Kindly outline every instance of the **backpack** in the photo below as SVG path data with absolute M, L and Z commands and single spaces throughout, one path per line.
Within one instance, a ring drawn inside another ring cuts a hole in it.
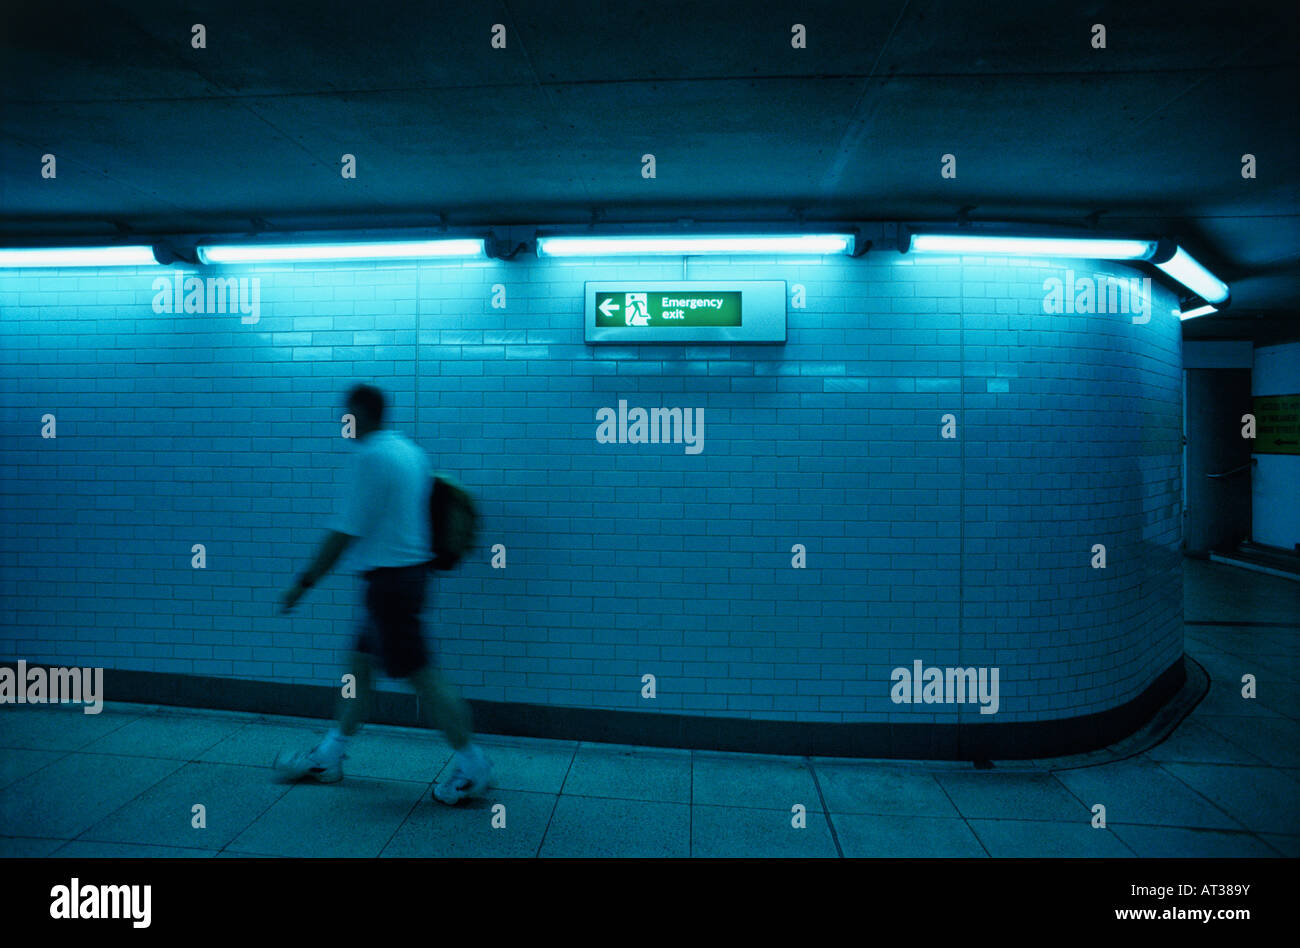
M 461 485 L 444 475 L 436 474 L 433 478 L 429 507 L 431 534 L 433 541 L 433 559 L 429 561 L 429 569 L 434 570 L 451 570 L 473 548 L 479 520 L 477 511 L 470 495 Z

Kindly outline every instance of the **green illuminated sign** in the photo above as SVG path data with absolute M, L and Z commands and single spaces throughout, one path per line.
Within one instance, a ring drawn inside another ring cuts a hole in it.
M 585 283 L 584 336 L 587 343 L 678 345 L 686 343 L 742 344 L 786 342 L 786 285 L 784 281 L 687 280 L 651 281 L 629 280 Z
M 1252 452 L 1256 454 L 1281 454 L 1300 455 L 1300 394 L 1270 396 L 1255 396 L 1253 400 L 1253 411 L 1258 421 Z
M 595 294 L 595 325 L 599 327 L 694 327 L 715 326 L 738 327 L 742 325 L 742 295 L 741 291 L 681 289 L 601 292 Z

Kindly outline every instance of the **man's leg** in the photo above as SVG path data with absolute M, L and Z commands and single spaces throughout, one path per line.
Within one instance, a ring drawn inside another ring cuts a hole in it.
M 340 697 L 338 719 L 338 730 L 344 738 L 351 738 L 368 718 L 372 701 L 374 671 L 372 658 L 365 653 L 357 651 L 352 653 L 351 672 L 355 682 L 355 696 L 351 698 Z
M 331 730 L 313 752 L 331 775 L 335 769 L 341 779 L 341 762 L 345 755 L 349 740 L 368 718 L 371 707 L 374 673 L 372 656 L 357 649 L 352 654 L 350 671 L 355 684 L 353 697 L 340 695 L 336 727 Z
M 481 794 L 490 784 L 492 774 L 490 762 L 472 740 L 470 707 L 435 670 L 422 634 L 420 614 L 425 601 L 427 570 L 424 565 L 379 571 L 367 598 L 380 640 L 387 670 L 392 676 L 409 679 L 417 694 L 421 717 L 433 727 L 442 730 L 455 751 L 450 776 L 434 788 L 434 797 L 443 803 L 454 804 L 467 797 Z
M 355 695 L 351 699 L 340 695 L 336 726 L 314 747 L 308 751 L 291 754 L 282 752 L 277 756 L 272 766 L 280 779 L 289 781 L 310 778 L 325 783 L 337 782 L 343 778 L 342 761 L 345 756 L 348 740 L 357 732 L 368 717 L 372 702 L 374 671 L 374 657 L 367 651 L 373 649 L 370 625 L 364 625 L 360 633 L 351 658 L 350 670 L 355 680 Z
M 427 572 L 422 565 L 382 574 L 383 595 L 374 600 L 373 607 L 389 661 L 391 672 L 410 681 L 418 697 L 420 715 L 429 726 L 443 731 L 452 747 L 458 751 L 465 750 L 472 742 L 471 717 L 469 706 L 436 671 L 423 637 L 420 614 L 425 603 Z
M 450 775 L 433 789 L 434 798 L 451 806 L 468 797 L 481 795 L 490 785 L 492 778 L 492 765 L 480 748 L 473 743 L 470 708 L 450 684 L 445 681 L 429 663 L 408 676 L 418 696 L 421 716 L 430 726 L 442 730 L 455 751 Z
M 458 751 L 464 750 L 472 741 L 471 716 L 469 706 L 458 694 L 436 671 L 432 665 L 426 665 L 409 676 L 418 697 L 421 716 L 430 727 L 443 731 L 452 747 Z

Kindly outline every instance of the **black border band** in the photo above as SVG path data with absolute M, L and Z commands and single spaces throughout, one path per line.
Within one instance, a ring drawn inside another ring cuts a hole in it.
M 1079 717 L 1024 722 L 955 724 L 866 722 L 862 723 L 806 722 L 567 707 L 505 702 L 471 701 L 476 730 L 487 734 L 619 744 L 801 756 L 987 761 L 1066 756 L 1096 750 L 1129 736 L 1149 721 L 1179 691 L 1188 676 L 1181 656 L 1138 697 L 1113 709 Z M 338 692 L 336 687 L 126 670 L 104 669 L 104 700 L 329 719 L 335 716 Z M 369 723 L 420 727 L 414 693 L 375 691 Z M 15 668 L 17 662 L 0 662 L 0 666 Z M 30 662 L 27 668 L 50 666 Z

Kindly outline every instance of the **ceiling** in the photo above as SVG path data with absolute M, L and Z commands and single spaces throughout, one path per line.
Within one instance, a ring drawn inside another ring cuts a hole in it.
M 566 2 L 562 0 L 487 0 L 458 4 L 161 0 L 47 2 L 8 6 L 0 15 L 0 240 L 400 226 L 677 221 L 908 221 L 1001 220 L 1053 222 L 1176 237 L 1233 286 L 1233 306 L 1222 316 L 1188 321 L 1188 336 L 1274 337 L 1294 333 L 1300 277 L 1300 141 L 1297 13 L 1293 2 L 1079 2 L 896 0 L 889 2 Z M 791 24 L 807 27 L 807 49 L 791 48 Z M 57 179 L 41 178 L 41 155 L 56 155 Z M 206 26 L 207 49 L 191 48 L 191 25 Z M 956 156 L 956 179 L 939 176 L 943 154 Z M 1242 154 L 1255 155 L 1257 178 L 1242 179 Z M 339 174 L 344 153 L 356 155 L 356 179 Z M 492 25 L 506 27 L 506 49 L 491 48 Z M 657 177 L 642 178 L 641 155 L 655 155 Z M 1106 25 L 1106 49 L 1090 45 L 1095 22 Z

